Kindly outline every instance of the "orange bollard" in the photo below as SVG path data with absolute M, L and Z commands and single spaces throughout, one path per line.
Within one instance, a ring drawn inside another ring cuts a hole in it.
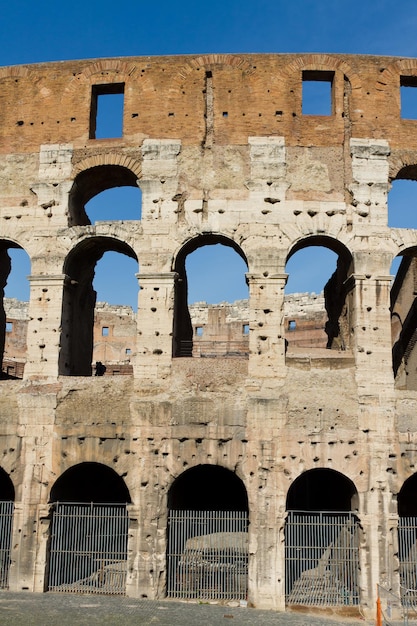
M 381 602 L 378 594 L 377 600 L 377 604 L 376 621 L 376 626 L 383 626 L 382 617 L 382 613 Z

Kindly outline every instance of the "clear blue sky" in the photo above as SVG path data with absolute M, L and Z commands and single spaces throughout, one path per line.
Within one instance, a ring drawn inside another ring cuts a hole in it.
M 330 0 L 213 0 L 207 3 L 196 0 L 159 1 L 154 3 L 134 0 L 115 3 L 108 0 L 59 0 L 13 0 L 2 3 L 0 26 L 0 65 L 9 65 L 84 58 L 223 52 L 235 53 L 256 52 L 315 52 L 417 56 L 417 3 L 413 0 L 402 0 L 396 3 L 380 0 L 374 2 Z M 218 257 L 224 290 L 220 289 L 215 261 L 201 257 L 189 266 L 191 289 L 190 300 L 206 299 L 213 302 L 247 296 L 244 281 L 232 277 L 233 259 Z M 110 291 L 103 291 L 115 266 L 111 257 L 107 264 L 102 260 L 103 281 L 98 268 L 95 284 L 100 300 L 136 303 L 137 282 L 132 275 L 136 269 L 128 259 L 122 274 L 129 277 L 122 293 L 120 275 Z M 328 275 L 328 268 L 324 279 L 320 272 L 320 266 L 328 267 L 327 258 L 316 255 L 314 259 L 319 267 L 313 272 L 312 262 L 301 258 L 297 267 L 295 255 L 292 261 L 289 291 L 320 291 Z M 22 280 L 10 280 L 7 295 L 25 298 L 29 295 L 17 287 Z M 27 275 L 30 270 L 28 264 L 16 261 L 16 269 Z M 410 215 L 410 201 L 407 196 L 401 200 Z M 236 258 L 240 276 L 244 270 Z

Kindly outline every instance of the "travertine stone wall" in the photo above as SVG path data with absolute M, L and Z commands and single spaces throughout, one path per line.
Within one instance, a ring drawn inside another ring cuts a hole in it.
M 0 249 L 21 246 L 31 260 L 27 361 L 24 380 L 0 382 L 0 438 L 3 450 L 1 466 L 14 482 L 16 507 L 10 580 L 11 589 L 44 590 L 52 487 L 64 472 L 78 463 L 95 462 L 109 466 L 126 482 L 131 499 L 128 594 L 161 598 L 165 596 L 167 495 L 173 481 L 187 469 L 204 464 L 218 464 L 237 474 L 248 492 L 250 520 L 249 603 L 284 610 L 284 527 L 288 489 L 303 472 L 325 467 L 345 475 L 357 488 L 357 513 L 361 527 L 360 597 L 363 610 L 373 615 L 376 583 L 383 582 L 398 592 L 399 581 L 395 534 L 398 520 L 396 498 L 405 480 L 414 474 L 415 455 L 408 443 L 417 437 L 416 390 L 395 388 L 391 352 L 390 301 L 390 264 L 395 255 L 412 251 L 417 246 L 417 230 L 387 227 L 387 194 L 392 178 L 415 177 L 417 158 L 417 122 L 400 116 L 400 76 L 417 77 L 417 60 L 383 56 L 293 55 L 215 55 L 91 60 L 0 68 Z M 188 252 L 208 243 L 226 243 L 246 260 L 249 289 L 249 359 L 172 358 L 190 338 L 184 258 Z M 132 377 L 82 377 L 92 352 L 94 296 L 91 285 L 95 262 L 109 249 L 138 260 L 139 305 L 135 356 Z M 306 245 L 326 245 L 341 256 L 333 301 L 335 344 L 349 350 L 325 350 L 298 357 L 287 354 L 284 297 L 287 258 Z M 138 185 L 142 192 L 142 219 L 89 223 L 85 202 L 108 187 Z M 95 139 L 90 127 L 92 88 L 124 83 L 123 137 Z M 302 114 L 302 71 L 331 73 L 333 106 L 328 117 Z

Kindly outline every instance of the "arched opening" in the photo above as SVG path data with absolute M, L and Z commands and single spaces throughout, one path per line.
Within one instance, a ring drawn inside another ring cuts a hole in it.
M 168 493 L 167 591 L 168 597 L 225 600 L 247 598 L 248 544 L 248 499 L 244 484 L 234 473 L 220 466 L 212 465 L 200 465 L 186 471 L 175 480 Z
M 0 589 L 7 589 L 9 582 L 10 556 L 12 539 L 13 519 L 15 492 L 13 484 L 9 476 L 3 468 L 0 468 Z
M 124 595 L 126 588 L 127 564 L 127 547 L 129 522 L 127 506 L 131 501 L 128 489 L 123 479 L 114 470 L 103 464 L 91 462 L 86 462 L 74 466 L 65 471 L 52 487 L 50 496 L 51 508 L 51 521 L 46 574 L 47 585 L 46 590 L 70 593 L 94 593 L 116 595 Z
M 403 167 L 392 182 L 391 189 L 388 194 L 388 226 L 392 228 L 417 228 L 417 165 Z
M 174 269 L 178 276 L 175 292 L 173 356 L 182 356 L 217 357 L 248 356 L 248 289 L 245 276 L 247 269 L 247 261 L 241 249 L 232 241 L 220 235 L 202 235 L 187 243 L 177 256 Z
M 91 168 L 80 173 L 75 179 L 69 197 L 69 226 L 93 224 L 97 221 L 120 220 L 139 220 L 141 216 L 141 192 L 137 184 L 137 175 L 127 168 L 117 165 L 102 165 Z
M 285 293 L 284 309 L 287 353 L 287 357 L 296 357 L 314 351 L 322 357 L 328 353 L 317 351 L 326 349 L 350 354 L 351 345 L 350 328 L 350 319 L 352 306 L 350 300 L 350 287 L 347 279 L 353 271 L 353 264 L 350 252 L 339 241 L 323 236 L 315 236 L 301 241 L 293 247 L 287 259 L 286 270 L 288 277 Z
M 96 375 L 111 375 L 117 373 L 131 373 L 130 357 L 136 337 L 136 323 L 134 313 L 127 303 L 124 307 L 97 302 L 96 284 L 95 279 L 96 265 L 106 253 L 115 253 L 126 257 L 128 264 L 127 270 L 119 277 L 112 258 L 107 266 L 108 271 L 103 281 L 110 290 L 106 292 L 109 299 L 118 293 L 125 277 L 129 275 L 128 289 L 132 290 L 131 304 L 137 301 L 138 285 L 135 276 L 138 270 L 136 254 L 128 245 L 121 241 L 106 237 L 93 237 L 83 241 L 69 254 L 63 270 L 68 277 L 64 291 L 59 372 L 63 375 L 91 376 L 94 368 Z
M 414 605 L 417 599 L 417 474 L 415 473 L 405 481 L 397 496 L 399 520 L 398 525 L 398 554 L 400 565 L 399 569 L 400 577 L 400 590 L 402 603 L 407 606 Z
M 417 305 L 415 284 L 417 284 L 417 248 L 412 248 L 404 251 L 403 255 L 395 258 L 391 267 L 391 272 L 395 277 L 392 284 L 390 298 L 392 355 L 395 384 L 397 389 L 417 390 Z
M 286 601 L 288 605 L 326 606 L 331 605 L 359 605 L 359 530 L 358 519 L 354 512 L 357 507 L 358 499 L 357 491 L 352 481 L 342 474 L 330 469 L 319 468 L 302 473 L 290 487 L 287 497 L 287 516 L 285 527 Z
M 27 347 L 28 307 L 29 299 L 29 283 L 27 278 L 30 273 L 30 259 L 26 252 L 14 242 L 0 239 L 0 352 L 2 360 L 2 370 L 1 377 L 11 379 L 22 378 L 26 361 Z

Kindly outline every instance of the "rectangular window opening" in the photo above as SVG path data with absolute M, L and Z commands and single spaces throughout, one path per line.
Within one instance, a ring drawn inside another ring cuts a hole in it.
M 108 337 L 109 335 L 109 327 L 103 326 L 102 329 L 102 336 L 104 337 Z
M 114 83 L 116 84 L 93 85 L 92 89 L 92 93 L 90 117 L 90 139 L 114 138 L 123 137 L 123 131 L 124 93 L 124 83 Z
M 330 116 L 333 112 L 333 90 L 334 72 L 322 71 L 302 71 L 302 115 Z
M 197 337 L 199 337 L 203 336 L 203 328 L 202 326 L 199 326 L 195 327 L 195 333 Z
M 11 333 L 13 330 L 13 322 L 9 321 L 6 321 L 6 328 L 5 326 L 6 333 Z
M 130 348 L 126 348 L 125 353 L 126 355 L 130 355 L 132 354 L 132 350 Z
M 242 327 L 243 333 L 244 335 L 248 335 L 249 333 L 249 324 L 243 324 L 243 329 Z
M 288 329 L 289 331 L 293 331 L 296 330 L 296 321 L 294 320 L 289 320 L 288 323 Z
M 400 88 L 401 110 L 401 118 L 406 119 L 410 119 L 417 120 L 417 76 L 400 76 Z

